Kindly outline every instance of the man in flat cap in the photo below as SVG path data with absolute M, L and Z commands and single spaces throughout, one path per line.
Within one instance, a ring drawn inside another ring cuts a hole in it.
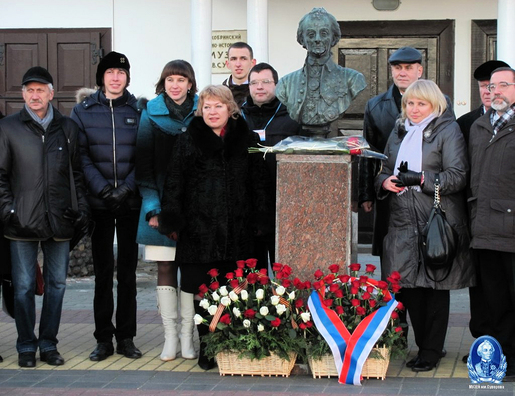
M 491 108 L 491 94 L 487 87 L 490 82 L 490 74 L 496 69 L 502 67 L 511 67 L 506 63 L 499 60 L 490 60 L 478 66 L 474 72 L 474 77 L 477 81 L 482 104 L 477 108 L 463 115 L 456 120 L 459 125 L 466 141 L 468 144 L 468 140 L 470 129 L 474 121 L 486 113 Z
M 113 335 L 117 342 L 116 353 L 135 359 L 143 356 L 132 340 L 136 335 L 136 271 L 138 255 L 138 247 L 136 240 L 139 212 L 141 201 L 135 181 L 136 141 L 140 115 L 136 98 L 127 90 L 130 80 L 130 64 L 126 55 L 116 52 L 110 52 L 102 59 L 97 68 L 96 79 L 98 90 L 81 100 L 73 109 L 71 116 L 80 127 L 80 144 L 82 164 L 86 181 L 88 197 L 96 226 L 91 239 L 95 281 L 94 311 L 96 347 L 89 357 L 93 361 L 101 361 L 114 354 Z M 113 245 L 115 230 L 117 238 L 117 296 L 116 323 L 112 321 L 114 310 L 113 286 L 114 264 Z
M 422 54 L 417 49 L 410 47 L 401 47 L 390 56 L 389 60 L 393 83 L 387 91 L 370 99 L 366 105 L 364 113 L 364 124 L 363 135 L 372 148 L 377 151 L 383 153 L 388 139 L 401 110 L 402 95 L 411 83 L 419 79 L 423 75 Z M 371 212 L 375 203 L 372 251 L 372 255 L 382 256 L 383 239 L 387 233 L 389 212 L 388 200 L 376 200 L 374 185 L 374 179 L 379 170 L 380 161 L 372 159 L 360 158 L 359 173 L 359 204 L 365 212 Z M 404 310 L 401 314 L 401 321 L 406 323 L 406 315 Z M 402 298 L 400 293 L 396 297 L 400 302 Z M 407 326 L 404 333 L 407 337 Z
M 389 59 L 392 77 L 394 82 L 386 92 L 374 97 L 367 102 L 364 113 L 364 128 L 363 133 L 366 140 L 374 150 L 383 153 L 389 136 L 401 111 L 401 105 L 402 95 L 411 83 L 419 79 L 423 74 L 422 55 L 417 49 L 410 47 L 402 47 L 393 53 Z M 381 257 L 383 239 L 387 232 L 388 220 L 388 204 L 387 200 L 376 201 L 374 185 L 374 177 L 378 173 L 380 162 L 375 160 L 362 158 L 360 162 L 359 189 L 359 203 L 365 212 L 371 212 L 375 201 L 376 207 L 374 221 L 374 232 L 372 254 Z
M 41 361 L 51 365 L 63 365 L 64 360 L 57 350 L 57 336 L 59 328 L 69 260 L 69 243 L 76 227 L 88 226 L 89 209 L 86 199 L 78 143 L 78 127 L 71 119 L 62 115 L 50 103 L 54 96 L 53 79 L 47 70 L 41 67 L 31 67 L 22 78 L 22 93 L 25 104 L 21 111 L 0 120 L 0 212 L 4 235 L 10 240 L 13 285 L 15 298 L 14 313 L 18 335 L 16 346 L 18 353 L 18 363 L 20 367 L 36 367 L 36 352 L 39 347 Z M 37 256 L 39 245 L 43 251 L 44 259 L 43 274 L 45 286 L 38 338 L 35 334 L 35 292 Z M 78 209 L 72 209 L 71 182 L 75 184 Z

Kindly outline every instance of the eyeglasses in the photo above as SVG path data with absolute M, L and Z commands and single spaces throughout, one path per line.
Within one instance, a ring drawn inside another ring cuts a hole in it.
M 257 86 L 259 84 L 268 85 L 274 83 L 274 81 L 272 80 L 254 80 L 249 82 L 249 85 L 253 86 Z
M 501 92 L 507 90 L 508 87 L 512 85 L 515 85 L 515 83 L 501 82 L 498 84 L 491 84 L 487 85 L 487 88 L 489 92 L 493 92 L 497 87 Z

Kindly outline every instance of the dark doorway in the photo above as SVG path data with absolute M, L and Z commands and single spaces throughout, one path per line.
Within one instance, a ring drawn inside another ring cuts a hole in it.
M 473 77 L 473 72 L 478 66 L 487 61 L 497 59 L 497 20 L 472 20 L 471 25 L 471 70 L 470 74 L 471 78 L 471 89 L 470 110 L 475 109 L 481 105 L 477 81 Z
M 390 68 L 387 61 L 392 52 L 403 46 L 411 46 L 420 50 L 423 55 L 424 77 L 436 82 L 442 90 L 446 94 L 453 100 L 454 94 L 454 62 L 455 22 L 451 20 L 419 20 L 415 21 L 361 21 L 339 22 L 343 37 L 337 47 L 338 64 L 349 67 L 364 73 L 367 83 L 367 88 L 360 94 L 347 111 L 343 120 L 338 123 L 341 130 L 357 131 L 361 132 L 363 127 L 363 114 L 366 102 L 371 98 L 387 90 L 392 83 Z M 360 208 L 358 216 L 358 243 L 370 243 L 372 235 L 373 213 L 364 213 Z M 357 190 L 357 179 L 354 178 L 354 190 Z
M 47 68 L 53 77 L 55 94 L 53 103 L 63 114 L 68 115 L 75 103 L 75 91 L 82 87 L 94 87 L 96 69 L 102 54 L 111 51 L 111 29 L 0 29 L 0 110 L 5 116 L 19 111 L 23 105 L 23 100 L 21 96 L 21 82 L 23 74 L 32 66 L 41 66 Z

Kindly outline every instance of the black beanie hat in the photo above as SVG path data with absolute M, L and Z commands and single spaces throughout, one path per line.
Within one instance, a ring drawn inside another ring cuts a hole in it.
M 105 71 L 111 68 L 116 68 L 125 70 L 127 73 L 127 83 L 131 82 L 130 81 L 130 64 L 128 58 L 123 54 L 112 51 L 102 58 L 98 66 L 96 74 L 96 83 L 99 87 L 103 86 L 103 79 Z

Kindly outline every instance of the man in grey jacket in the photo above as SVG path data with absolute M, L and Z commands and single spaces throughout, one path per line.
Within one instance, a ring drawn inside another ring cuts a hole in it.
M 492 101 L 490 110 L 472 125 L 469 138 L 469 152 L 471 169 L 470 182 L 471 197 L 469 199 L 471 218 L 472 247 L 476 254 L 480 275 L 480 280 L 484 293 L 490 325 L 490 335 L 499 341 L 507 358 L 507 369 L 505 381 L 515 381 L 515 229 L 514 225 L 515 201 L 515 117 L 515 70 L 504 67 L 492 71 L 488 88 L 491 93 Z

